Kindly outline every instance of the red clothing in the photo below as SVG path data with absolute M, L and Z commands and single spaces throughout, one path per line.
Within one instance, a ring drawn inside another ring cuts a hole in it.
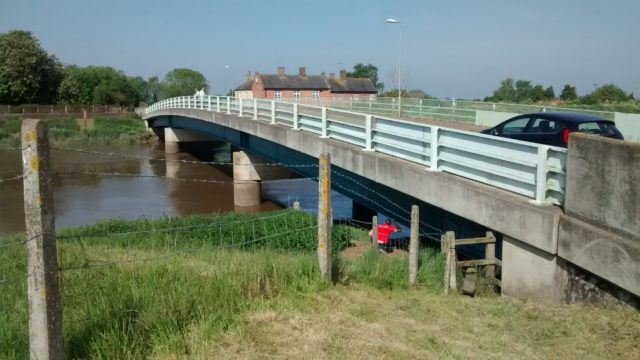
M 389 243 L 389 236 L 391 233 L 399 230 L 396 226 L 392 225 L 384 224 L 385 223 L 378 225 L 377 232 L 378 230 L 378 243 L 385 244 Z

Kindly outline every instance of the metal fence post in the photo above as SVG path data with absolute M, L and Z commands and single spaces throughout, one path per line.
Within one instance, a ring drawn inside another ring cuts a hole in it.
M 538 146 L 538 157 L 536 171 L 536 181 L 535 204 L 543 204 L 546 200 L 546 186 L 547 168 L 548 146 Z
M 430 166 L 428 170 L 435 172 L 441 171 L 438 168 L 438 156 L 439 140 L 439 136 L 440 128 L 436 126 L 431 126 L 430 155 Z
M 244 99 L 241 98 L 237 99 L 239 110 L 238 116 L 243 117 L 243 112 L 244 114 L 243 107 L 243 100 Z
M 254 98 L 253 101 L 253 120 L 258 120 L 258 106 L 257 99 Z
M 330 155 L 327 153 L 321 153 L 319 161 L 319 183 L 318 224 L 318 255 L 320 271 L 325 280 L 330 282 L 332 280 L 331 257 L 331 196 L 330 192 L 331 188 L 330 170 Z
M 221 96 L 216 96 L 216 110 L 217 112 L 221 112 L 220 97 Z
M 327 138 L 328 136 L 328 124 L 327 113 L 327 109 L 326 107 L 322 107 L 321 112 L 321 137 L 323 138 Z
M 415 285 L 417 276 L 418 268 L 418 260 L 419 240 L 418 236 L 419 232 L 419 208 L 417 205 L 413 205 L 411 209 L 411 224 L 410 235 L 409 258 L 409 286 Z
M 365 120 L 365 151 L 372 151 L 373 137 L 374 133 L 373 132 L 373 116 L 371 115 L 366 115 Z
M 51 191 L 48 134 L 46 125 L 42 120 L 27 119 L 22 122 L 22 152 L 24 179 L 24 203 L 26 228 L 28 300 L 29 316 L 29 346 L 31 359 L 63 359 L 62 308 L 60 300 L 53 202 L 53 195 Z
M 272 124 L 276 124 L 276 104 L 275 100 L 272 100 L 271 103 L 271 119 L 270 123 Z
M 208 105 L 207 110 L 210 111 L 211 111 L 211 96 L 209 96 L 207 97 L 208 101 Z
M 294 103 L 293 106 L 293 126 L 292 126 L 294 130 L 298 130 L 300 129 L 299 124 L 299 105 L 298 103 Z
M 226 98 L 227 105 L 227 109 L 226 113 L 229 114 L 231 114 L 231 99 L 228 95 Z

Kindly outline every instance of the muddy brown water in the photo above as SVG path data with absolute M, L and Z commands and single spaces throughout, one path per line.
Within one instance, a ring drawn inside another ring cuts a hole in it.
M 77 152 L 53 150 L 51 156 L 53 172 L 63 174 L 53 176 L 55 220 L 57 229 L 92 224 L 101 220 L 116 218 L 126 219 L 155 218 L 166 216 L 180 216 L 198 213 L 222 212 L 238 210 L 247 211 L 268 211 L 280 208 L 274 202 L 264 201 L 260 207 L 238 209 L 234 208 L 231 167 L 227 165 L 215 166 L 199 163 L 195 164 L 171 161 L 123 158 L 119 156 L 99 155 Z M 60 148 L 84 149 L 104 153 L 124 154 L 146 158 L 163 159 L 167 156 L 174 160 L 211 161 L 230 162 L 229 149 L 206 148 L 206 159 L 183 152 L 171 155 L 165 155 L 162 145 L 136 145 L 88 146 L 60 146 Z M 23 187 L 21 181 L 0 181 L 0 236 L 24 231 Z M 0 151 L 0 180 L 21 174 L 21 153 L 17 151 Z M 169 180 L 164 178 L 203 179 L 217 182 L 202 182 Z M 113 176 L 114 173 L 132 175 L 128 176 Z

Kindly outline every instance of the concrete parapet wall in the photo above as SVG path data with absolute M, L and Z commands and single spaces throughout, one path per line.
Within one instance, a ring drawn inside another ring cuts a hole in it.
M 640 297 L 640 242 L 616 235 L 610 232 L 576 219 L 566 216 L 561 216 L 559 231 L 559 245 L 558 252 L 559 256 L 576 265 L 611 282 Z
M 596 226 L 625 235 L 640 241 L 640 143 L 613 140 L 601 137 L 577 133 L 572 133 L 570 137 L 567 162 L 565 209 L 566 214 Z

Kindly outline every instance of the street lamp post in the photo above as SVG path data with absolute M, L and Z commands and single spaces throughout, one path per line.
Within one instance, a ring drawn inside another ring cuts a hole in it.
M 401 116 L 401 62 L 402 40 L 402 28 L 403 27 L 399 26 L 399 39 L 398 62 L 398 115 Z M 392 18 L 389 18 L 385 20 L 385 22 L 391 24 L 400 24 L 400 21 L 396 19 Z

